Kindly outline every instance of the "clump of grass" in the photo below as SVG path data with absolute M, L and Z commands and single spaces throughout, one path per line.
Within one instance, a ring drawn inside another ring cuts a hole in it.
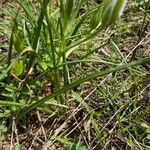
M 55 7 L 54 2 L 50 0 L 36 1 L 36 3 L 26 0 L 17 0 L 18 9 L 14 18 L 7 59 L 7 65 L 4 65 L 2 74 L 0 75 L 2 91 L 0 105 L 5 109 L 2 117 L 7 123 L 7 117 L 12 123 L 12 131 L 11 140 L 12 144 L 16 140 L 17 146 L 19 146 L 18 134 L 15 129 L 20 125 L 22 130 L 27 131 L 28 127 L 32 124 L 38 128 L 44 135 L 40 138 L 44 141 L 41 145 L 41 149 L 57 147 L 55 143 L 59 143 L 59 147 L 66 147 L 66 149 L 94 149 L 107 149 L 117 147 L 123 148 L 127 146 L 132 149 L 145 147 L 146 143 L 139 138 L 140 142 L 137 141 L 138 135 L 142 135 L 143 139 L 148 137 L 140 132 L 140 122 L 145 125 L 143 120 L 138 118 L 139 114 L 138 110 L 140 110 L 139 101 L 142 94 L 140 89 L 144 86 L 146 81 L 149 81 L 146 70 L 137 66 L 148 64 L 150 61 L 149 57 L 128 63 L 128 59 L 122 55 L 121 50 L 111 38 L 111 33 L 106 39 L 106 43 L 100 45 L 96 44 L 92 45 L 90 40 L 94 40 L 118 18 L 122 12 L 122 7 L 126 1 L 105 1 L 99 5 L 95 5 L 91 2 L 84 0 L 73 1 L 69 0 L 65 1 L 61 0 Z M 107 57 L 101 56 L 105 59 L 96 58 L 96 56 L 92 59 L 90 56 L 100 49 L 109 44 L 113 51 L 104 53 Z M 28 148 L 32 148 L 37 138 L 39 132 L 35 132 L 36 136 L 28 142 Z M 42 120 L 42 116 L 47 116 L 46 121 Z M 22 125 L 22 120 L 25 120 L 26 126 Z M 79 70 L 85 74 L 79 77 L 81 74 Z M 49 123 L 55 126 L 50 128 Z M 150 126 L 147 123 L 146 129 Z M 121 146 L 117 145 L 122 142 Z M 13 138 L 14 134 L 17 137 Z M 92 50 L 86 50 L 92 48 Z M 80 69 L 76 69 L 78 66 Z

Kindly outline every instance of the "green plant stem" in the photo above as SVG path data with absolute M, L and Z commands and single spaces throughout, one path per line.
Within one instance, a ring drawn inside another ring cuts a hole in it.
M 51 47 L 52 57 L 53 67 L 55 68 L 54 70 L 55 86 L 57 87 L 54 87 L 59 89 L 59 78 L 58 74 L 59 74 L 57 69 L 56 66 L 57 66 L 55 52 L 56 50 L 54 45 L 52 32 L 51 27 L 50 19 L 48 9 L 46 12 L 46 19 L 48 26 L 48 30 L 50 39 Z
M 25 107 L 23 112 L 20 115 L 20 112 L 18 112 L 18 117 L 16 118 L 20 119 L 33 109 L 36 108 L 41 105 L 45 102 L 49 100 L 54 97 L 64 93 L 78 86 L 83 83 L 91 80 L 96 78 L 100 76 L 104 76 L 111 73 L 119 71 L 125 69 L 130 69 L 131 67 L 143 64 L 147 64 L 150 63 L 150 57 L 146 57 L 148 58 L 144 58 L 140 60 L 136 61 L 126 64 L 120 65 L 116 67 L 111 68 L 103 71 L 97 71 L 94 73 L 74 82 L 69 85 L 65 86 L 58 90 L 57 90 L 54 92 L 45 97 L 40 100 L 36 101 L 38 102 L 33 103 L 27 107 Z

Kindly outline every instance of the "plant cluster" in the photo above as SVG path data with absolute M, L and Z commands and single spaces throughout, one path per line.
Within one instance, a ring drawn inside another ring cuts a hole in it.
M 136 126 L 127 123 L 127 119 L 132 120 L 133 116 L 131 114 L 138 113 L 138 103 L 140 94 L 136 94 L 141 90 L 139 90 L 149 79 L 145 70 L 137 66 L 150 64 L 150 58 L 148 57 L 129 62 L 123 55 L 116 43 L 111 38 L 114 33 L 108 35 L 103 37 L 105 40 L 99 44 L 92 43 L 92 41 L 99 42 L 96 38 L 102 35 L 104 31 L 114 24 L 121 15 L 126 5 L 127 0 L 105 0 L 98 4 L 93 1 L 85 0 L 62 0 L 58 1 L 50 0 L 16 0 L 14 5 L 16 6 L 15 15 L 12 22 L 12 27 L 9 44 L 7 55 L 5 53 L 0 56 L 0 117 L 1 118 L 0 134 L 4 135 L 6 131 L 5 125 L 8 124 L 8 130 L 13 124 L 14 130 L 26 119 L 26 128 L 32 124 L 32 120 L 40 120 L 39 112 L 44 115 L 48 115 L 57 120 L 54 134 L 48 129 L 48 137 L 45 137 L 46 144 L 42 148 L 52 147 L 55 141 L 65 145 L 71 150 L 82 150 L 91 149 L 87 141 L 91 142 L 91 145 L 100 145 L 99 148 L 107 149 L 109 147 L 115 147 L 110 143 L 106 141 L 106 137 L 117 140 L 115 143 L 122 140 L 133 150 L 135 146 L 130 142 L 136 143 L 129 130 L 132 128 L 136 130 Z M 85 138 L 80 127 L 81 136 L 86 146 L 81 143 L 79 139 L 75 142 L 66 137 L 72 133 L 83 122 L 86 134 L 90 135 Z M 108 57 L 103 57 L 104 59 L 97 57 L 92 58 L 91 56 L 96 54 L 98 50 L 104 48 L 108 43 L 111 44 L 114 55 L 110 55 L 104 52 Z M 84 90 L 84 84 L 88 90 L 87 96 L 91 88 L 89 84 L 96 88 L 94 91 L 95 95 L 89 103 L 81 97 Z M 69 126 L 69 120 L 75 119 L 75 124 L 71 130 L 63 137 L 62 129 Z M 141 119 L 141 127 L 146 128 L 147 135 L 142 135 L 145 139 L 149 139 L 149 125 Z M 98 124 L 105 123 L 100 121 L 98 117 L 107 118 L 110 112 L 111 117 L 103 127 Z M 122 135 L 118 134 L 119 140 L 115 137 L 115 130 L 118 126 L 122 131 Z M 102 109 L 96 99 L 103 99 L 104 96 L 104 102 Z M 114 127 L 110 126 L 111 130 L 106 126 L 115 119 Z M 129 135 L 130 140 L 122 138 L 125 134 Z M 131 91 L 134 96 L 130 96 L 127 91 Z M 60 127 L 56 127 L 62 121 L 64 121 Z M 141 148 L 146 143 L 137 145 Z M 107 80 L 106 86 L 101 85 Z M 81 69 L 83 75 L 77 71 Z M 121 99 L 129 100 L 127 101 L 118 101 Z M 71 112 L 70 107 L 76 110 Z M 43 125 L 41 125 L 42 131 L 44 133 Z M 91 124 L 91 129 L 86 130 L 86 126 L 88 129 Z M 60 115 L 63 119 L 59 122 Z M 12 135 L 17 133 L 12 130 Z M 20 143 L 18 141 L 16 150 Z M 71 113 L 70 117 L 67 112 Z M 30 148 L 32 147 L 33 143 L 31 143 Z M 92 138 L 96 135 L 96 139 Z M 141 69 L 143 73 L 140 73 Z

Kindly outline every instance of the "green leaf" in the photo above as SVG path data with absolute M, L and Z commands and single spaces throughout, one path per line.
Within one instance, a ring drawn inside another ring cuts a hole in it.
M 123 11 L 126 4 L 127 0 L 111 0 L 106 4 L 105 9 L 103 14 L 102 23 L 102 27 L 105 28 L 109 26 L 117 20 L 121 15 Z
M 75 99 L 85 108 L 88 113 L 90 113 L 91 110 L 89 106 L 84 100 L 85 99 L 81 99 L 83 98 L 78 94 L 74 92 L 72 92 L 72 95 L 74 98 Z
M 71 21 L 73 16 L 73 14 L 74 8 L 73 10 L 74 6 L 74 1 L 72 0 L 68 0 L 64 1 L 60 1 L 60 11 L 61 21 L 64 34 L 66 32 L 67 33 L 70 26 Z
M 40 62 L 39 65 L 43 68 L 41 69 L 46 70 L 48 68 L 47 63 L 43 62 Z
M 144 64 L 150 63 L 150 58 L 149 57 L 145 58 L 144 58 L 140 60 L 136 61 L 126 64 L 119 65 L 116 67 L 104 70 L 105 71 L 97 71 L 89 75 L 74 82 L 68 85 L 63 87 L 60 89 L 59 89 L 43 98 L 41 100 L 37 100 L 35 103 L 31 103 L 29 106 L 24 108 L 24 112 L 23 110 L 20 116 L 20 112 L 18 112 L 19 115 L 18 118 L 19 119 L 26 115 L 25 114 L 29 112 L 33 109 L 39 106 L 50 99 L 57 96 L 70 90 L 73 89 L 73 88 L 78 86 L 82 83 L 89 81 L 98 77 L 98 76 L 102 76 L 106 75 L 110 73 L 116 72 L 121 70 L 131 68 L 131 67 L 139 65 Z
M 74 2 L 73 0 L 67 0 L 66 5 L 65 14 L 66 12 L 66 18 L 69 22 L 70 21 L 72 14 Z
M 149 127 L 146 131 L 149 135 L 150 133 L 150 125 Z
M 12 73 L 16 76 L 18 77 L 19 76 L 23 73 L 24 69 L 24 64 L 22 60 L 16 60 L 13 65 L 12 68 Z
M 73 143 L 70 147 L 69 150 L 86 150 L 88 149 L 84 146 L 82 146 L 82 144 L 78 142 L 77 144 Z
M 150 136 L 149 134 L 146 138 L 149 140 L 150 140 Z
M 101 21 L 101 16 L 102 18 L 101 14 L 102 10 L 100 6 L 96 11 L 95 10 L 90 21 L 90 25 L 91 29 L 95 29 L 99 24 Z
M 18 143 L 15 147 L 15 150 L 21 150 L 20 147 L 20 145 Z
M 13 35 L 13 42 L 15 49 L 19 55 L 21 52 L 22 52 L 24 43 L 23 44 L 23 39 L 21 35 L 21 31 L 20 31 L 17 29 L 16 29 L 13 34 L 12 37 Z
M 150 127 L 149 125 L 143 122 L 142 124 L 141 122 L 141 126 L 144 128 L 149 129 Z

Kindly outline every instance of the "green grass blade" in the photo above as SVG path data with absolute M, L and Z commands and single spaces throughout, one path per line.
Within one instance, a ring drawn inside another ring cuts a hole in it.
M 28 107 L 25 107 L 21 113 L 21 116 L 19 111 L 18 115 L 19 114 L 18 120 L 19 119 L 26 115 L 26 113 L 30 112 L 32 109 L 36 108 L 41 105 L 45 102 L 49 100 L 54 97 L 64 93 L 76 87 L 85 82 L 89 81 L 98 77 L 99 76 L 104 76 L 110 73 L 116 72 L 124 69 L 129 69 L 131 67 L 143 64 L 147 64 L 150 63 L 150 57 L 146 57 L 148 58 L 139 59 L 141 60 L 136 61 L 126 64 L 120 65 L 116 67 L 112 68 L 102 71 L 98 71 L 79 80 L 74 82 L 73 83 L 58 90 L 57 90 L 53 93 L 32 104 Z
M 4 106 L 13 107 L 21 107 L 22 106 L 23 108 L 24 104 L 22 103 L 20 103 L 8 101 L 4 100 L 0 100 L 0 106 Z

